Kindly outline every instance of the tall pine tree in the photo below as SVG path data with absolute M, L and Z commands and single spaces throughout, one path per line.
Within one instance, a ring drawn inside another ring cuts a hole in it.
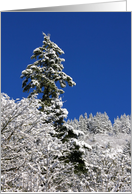
M 72 86 L 77 85 L 70 76 L 63 72 L 64 66 L 63 68 L 62 62 L 65 60 L 59 56 L 65 53 L 59 48 L 57 44 L 56 44 L 50 40 L 50 36 L 43 33 L 44 37 L 43 46 L 39 47 L 34 50 L 31 59 L 35 59 L 34 63 L 27 66 L 26 70 L 22 71 L 21 78 L 25 78 L 22 84 L 23 92 L 27 92 L 31 91 L 28 97 L 31 97 L 34 93 L 40 94 L 41 106 L 41 111 L 45 111 L 45 107 L 48 111 L 53 113 L 53 118 L 49 118 L 54 121 L 54 125 L 56 132 L 55 136 L 62 140 L 62 142 L 67 144 L 67 149 L 63 155 L 60 159 L 66 162 L 72 162 L 75 166 L 75 172 L 79 173 L 83 171 L 83 173 L 87 171 L 85 164 L 85 160 L 83 158 L 83 152 L 81 151 L 83 146 L 77 140 L 77 134 L 75 130 L 70 126 L 65 123 L 64 118 L 67 113 L 65 109 L 62 109 L 62 102 L 60 98 L 59 99 L 60 94 L 64 93 L 63 88 L 67 85 Z M 61 89 L 57 87 L 59 81 Z

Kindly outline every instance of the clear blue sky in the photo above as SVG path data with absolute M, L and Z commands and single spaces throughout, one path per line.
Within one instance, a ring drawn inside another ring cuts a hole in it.
M 15 13 L 3 13 L 1 15 L 1 62 L 1 92 L 6 92 L 12 99 L 27 97 L 29 93 L 22 93 L 22 80 L 20 77 L 22 70 L 26 69 L 27 65 L 32 63 L 31 56 L 34 49 L 42 45 L 43 38 L 42 31 L 51 34 L 51 41 L 55 42 L 65 53 L 61 58 L 65 58 L 65 62 L 63 62 L 64 68 L 64 72 L 71 76 L 76 83 L 76 86 L 72 87 L 66 86 L 63 100 L 65 101 L 64 106 L 69 111 L 68 119 L 79 118 L 80 115 L 85 113 L 94 115 L 98 112 L 102 113 L 106 112 L 113 124 L 114 118 L 123 114 L 131 114 L 131 13 L 123 12 L 125 13 L 99 13 L 93 13 L 87 12 L 81 13 L 45 13 L 29 13 L 24 12 L 22 13 L 17 12 Z

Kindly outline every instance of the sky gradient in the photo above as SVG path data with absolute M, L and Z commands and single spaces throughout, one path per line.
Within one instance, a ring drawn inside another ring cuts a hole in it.
M 65 102 L 63 107 L 68 109 L 68 119 L 78 119 L 80 115 L 85 113 L 94 115 L 98 112 L 102 113 L 106 112 L 113 124 L 114 119 L 124 114 L 129 115 L 131 114 L 131 13 L 127 12 L 118 13 L 114 12 L 102 12 L 93 13 L 87 12 L 65 12 L 67 13 L 60 12 L 56 13 L 44 12 L 40 13 L 34 12 L 24 12 L 4 13 L 1 13 L 1 92 L 8 94 L 12 99 L 27 97 L 29 93 L 23 93 L 22 88 L 22 80 L 20 77 L 21 73 L 27 66 L 33 62 L 30 58 L 35 48 L 42 46 L 43 37 L 42 32 L 52 35 L 50 40 L 54 42 L 66 53 L 60 57 L 65 58 L 64 67 L 64 72 L 72 77 L 76 84 L 76 86 L 72 87 L 67 86 L 64 90 L 63 99 Z

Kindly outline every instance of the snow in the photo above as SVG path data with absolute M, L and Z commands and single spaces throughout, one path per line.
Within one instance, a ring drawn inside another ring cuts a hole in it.
M 55 55 L 57 53 L 52 49 L 50 49 L 49 54 Z
M 32 64 L 35 64 L 30 66 L 30 67 L 34 68 L 37 67 L 33 65 L 38 65 L 39 63 L 39 61 L 36 61 Z
M 84 148 L 82 147 L 90 149 L 91 151 L 92 147 L 91 146 L 83 141 L 78 141 L 78 140 L 74 138 L 73 141 L 74 143 L 75 141 L 75 144 L 80 146 L 80 148 Z
M 32 80 L 32 84 L 38 86 L 40 85 L 38 81 L 36 80 Z
M 116 149 L 112 148 L 109 150 L 108 150 L 105 152 L 107 157 L 114 158 L 112 159 L 116 158 L 116 157 L 118 154 L 123 152 L 124 151 L 120 148 Z
M 33 50 L 33 53 L 40 52 L 42 51 L 38 48 L 37 48 Z
M 73 129 L 73 131 L 77 136 L 80 135 L 84 135 L 84 132 L 80 131 L 82 130 L 77 130 Z
M 63 114 L 62 112 L 64 118 L 67 118 L 68 114 L 68 113 L 67 109 L 63 108 L 62 110 Z
M 80 143 L 82 143 L 82 147 L 83 145 L 84 147 L 89 149 L 92 150 L 92 146 L 87 143 L 83 141 Z
M 27 70 L 23 70 L 22 73 L 23 74 L 31 74 L 32 72 L 32 70 L 30 69 L 25 69 Z

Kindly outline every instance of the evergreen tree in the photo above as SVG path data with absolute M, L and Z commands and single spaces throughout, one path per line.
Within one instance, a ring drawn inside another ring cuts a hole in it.
M 131 123 L 130 116 L 125 114 L 123 116 L 122 114 L 120 118 L 121 124 L 120 128 L 121 127 L 120 131 L 121 133 L 125 133 L 130 134 L 131 133 L 130 124 L 131 124 L 130 121 Z
M 120 119 L 118 116 L 115 120 L 114 118 L 113 131 L 115 134 L 121 133 L 125 133 L 130 134 L 131 132 L 131 127 L 130 129 L 131 121 L 131 117 L 128 115 L 124 115 L 126 114 L 122 115 L 121 115 Z
M 112 124 L 110 120 L 109 119 L 108 115 L 105 113 L 104 114 L 100 113 L 97 112 L 96 116 L 93 117 L 92 114 L 89 116 L 88 121 L 88 128 L 91 134 L 92 133 L 96 134 L 99 133 L 108 133 L 112 132 Z
M 116 117 L 118 118 L 114 119 L 113 130 L 114 134 L 118 134 L 120 130 L 119 131 L 120 125 L 120 120 L 118 116 Z
M 77 137 L 78 135 L 74 129 L 65 123 L 64 118 L 68 112 L 62 108 L 63 103 L 59 97 L 64 92 L 62 88 L 66 87 L 66 82 L 70 86 L 77 85 L 70 76 L 63 72 L 64 67 L 61 63 L 64 59 L 60 58 L 60 55 L 65 53 L 54 43 L 50 40 L 50 36 L 43 33 L 44 39 L 42 47 L 36 48 L 33 52 L 31 59 L 37 59 L 34 63 L 27 66 L 26 70 L 22 71 L 21 79 L 22 78 L 26 77 L 22 84 L 23 92 L 27 92 L 31 91 L 28 97 L 30 97 L 36 93 L 40 95 L 41 105 L 41 111 L 46 111 L 49 115 L 52 111 L 53 115 L 49 121 L 50 123 L 50 120 L 54 121 L 54 125 L 56 133 L 50 135 L 57 137 L 62 140 L 62 142 L 67 144 L 67 149 L 63 155 L 60 159 L 66 162 L 70 162 L 74 163 L 76 172 L 85 172 L 86 170 L 85 162 L 82 158 L 83 153 L 80 148 L 84 145 L 80 145 L 77 141 Z M 59 81 L 61 89 L 58 88 L 57 84 Z

